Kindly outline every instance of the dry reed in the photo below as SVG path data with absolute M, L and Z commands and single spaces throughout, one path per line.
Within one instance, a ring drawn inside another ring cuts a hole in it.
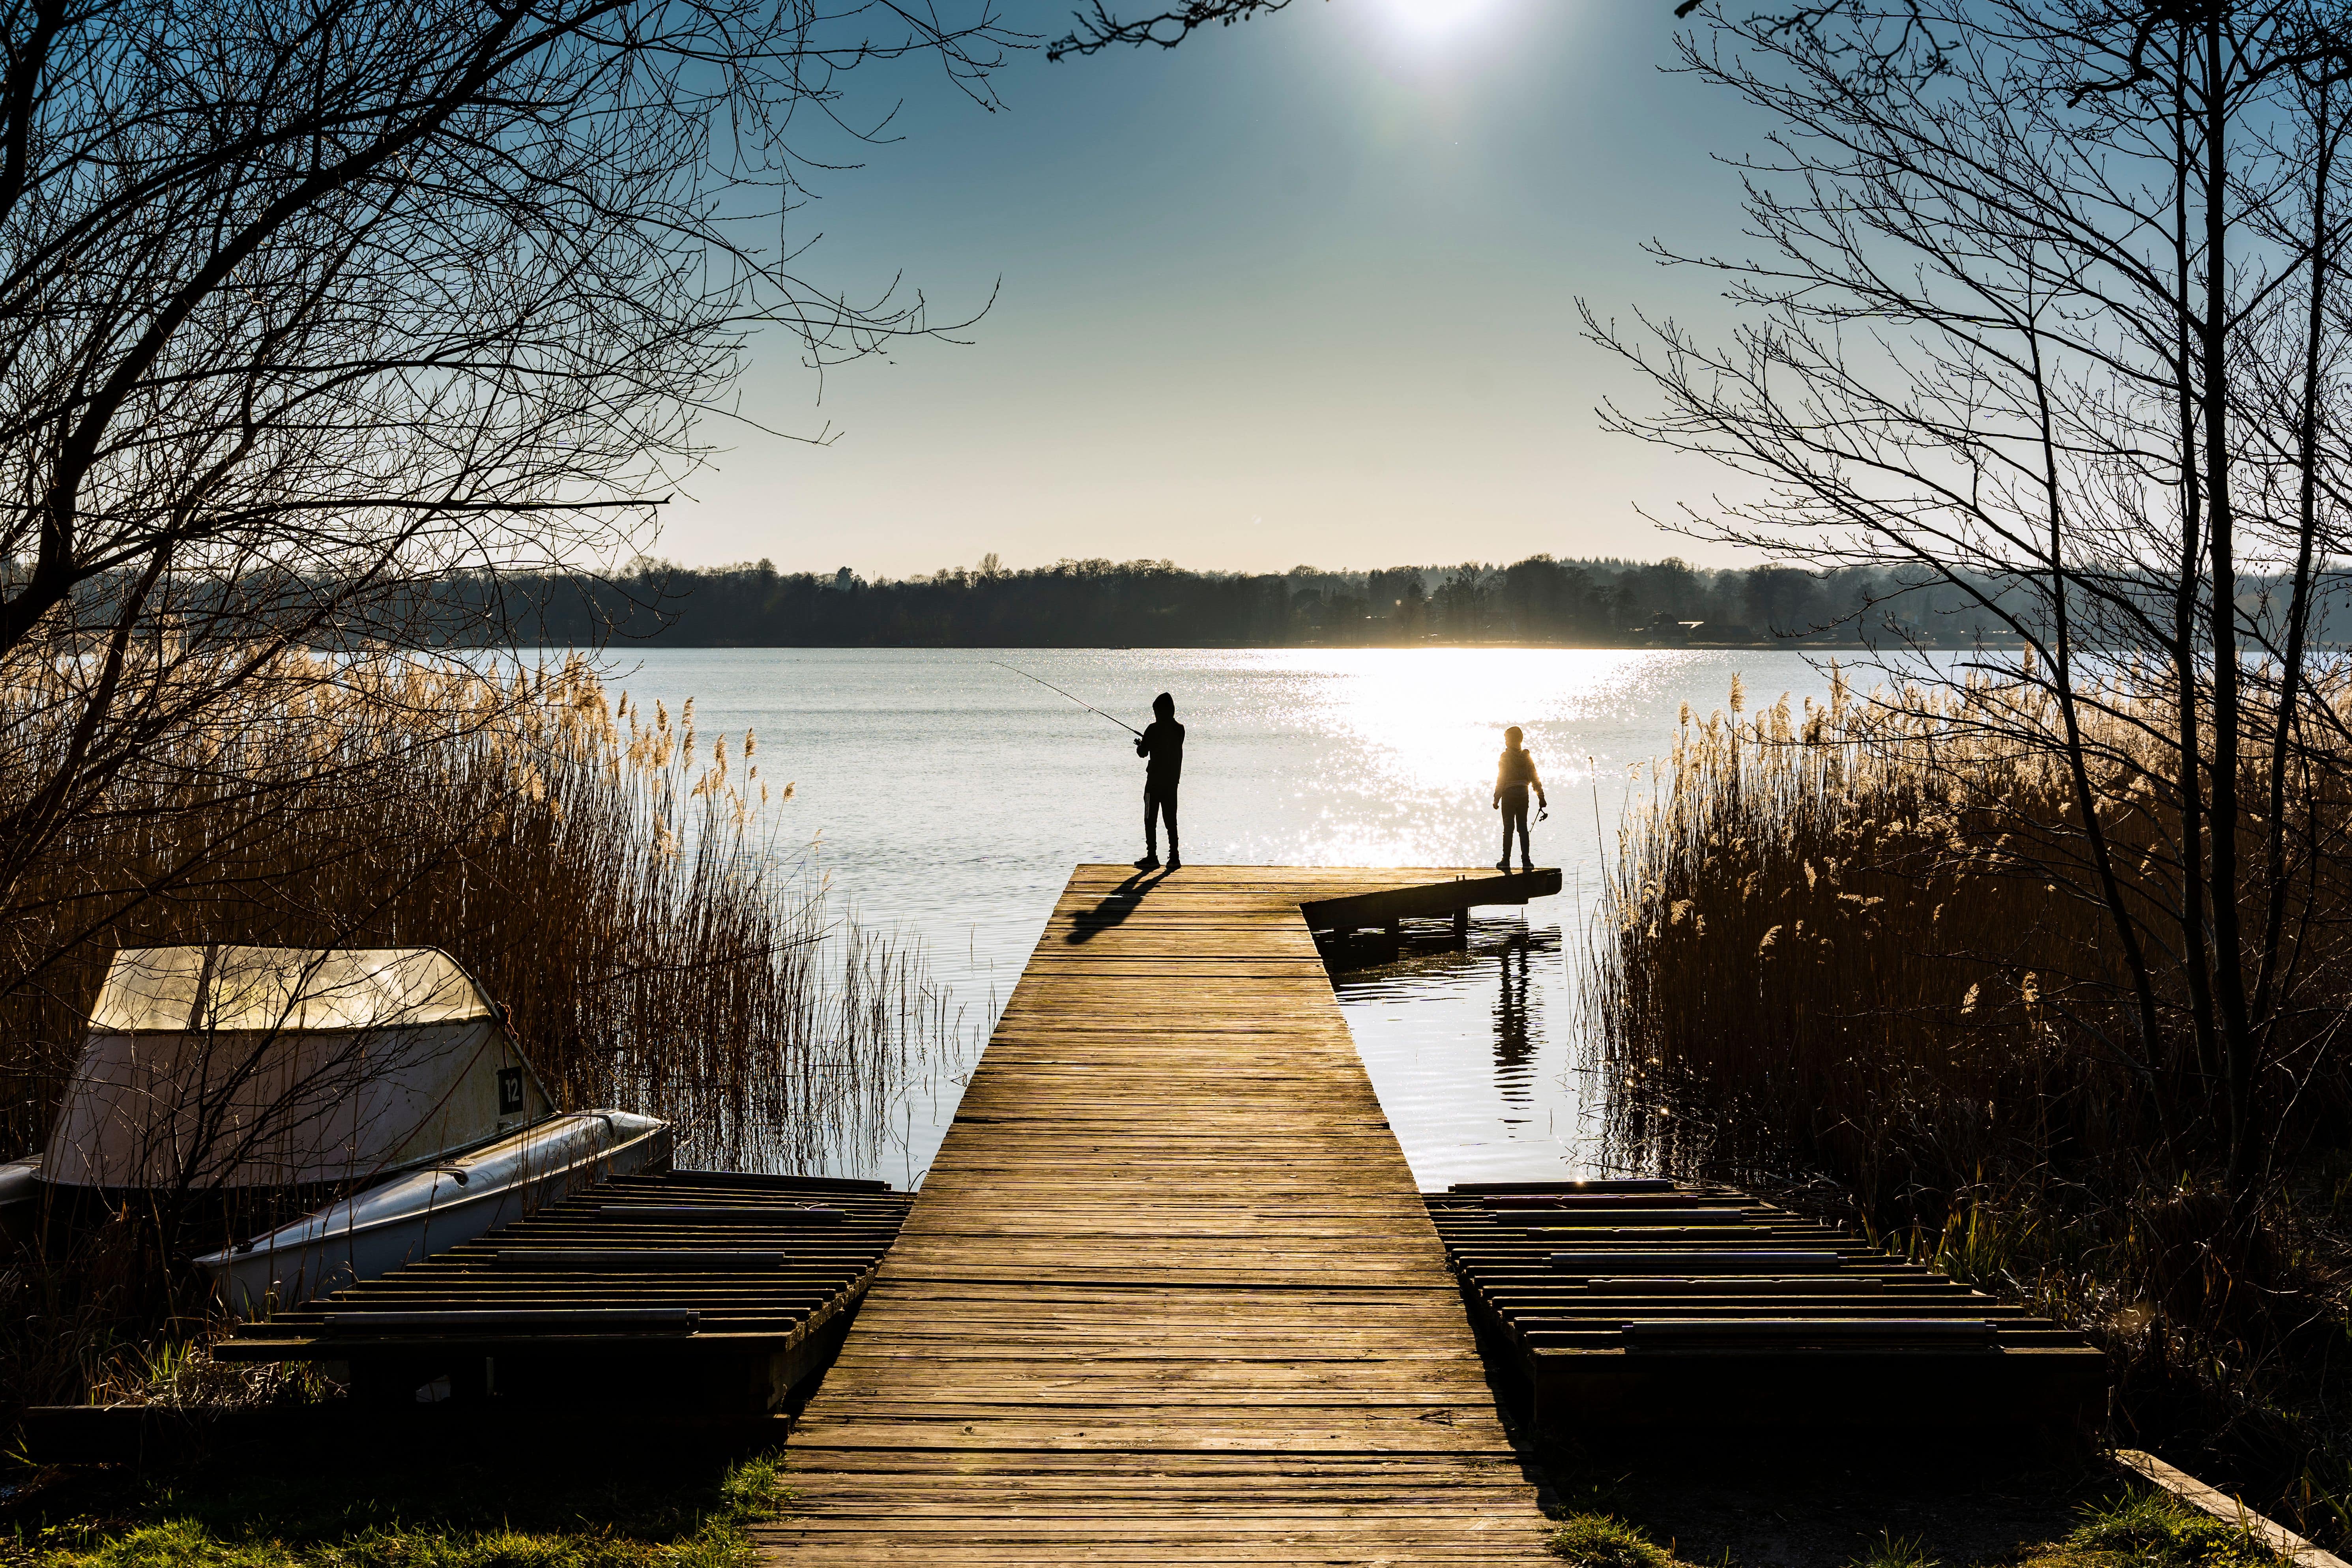
M 0 891 L 0 1026 L 12 1046 L 0 1068 L 0 1155 L 40 1148 L 110 954 L 121 946 L 209 942 L 315 946 L 432 945 L 449 951 L 499 1001 L 561 1106 L 637 1110 L 674 1120 L 681 1165 L 779 1171 L 871 1168 L 880 1162 L 890 1100 L 953 1025 L 912 946 L 852 920 L 778 836 L 790 790 L 763 780 L 754 738 L 698 734 L 690 713 L 614 709 L 594 669 L 578 658 L 534 668 L 297 657 L 162 739 Z M 64 1397 L 193 1295 L 184 1279 L 167 1291 L 153 1252 L 100 1232 L 73 1242 L 72 1289 L 20 1267 L 0 1279 L 10 1322 L 48 1327 L 0 1346 L 0 1380 L 16 1401 Z M 45 748 L 70 742 L 47 716 L 69 710 L 24 680 L 0 690 L 0 784 L 37 773 Z M 177 1233 L 148 1239 L 181 1258 L 207 1237 Z
M 753 738 L 698 735 L 690 713 L 613 711 L 595 672 L 579 659 L 491 679 L 467 667 L 404 668 L 396 677 L 312 661 L 308 686 L 276 686 L 266 711 L 218 715 L 89 813 L 15 889 L 0 1022 L 15 1043 L 1 1134 L 11 1154 L 38 1148 L 108 955 L 119 946 L 192 942 L 437 946 L 451 952 L 512 1014 L 516 1032 L 562 1104 L 648 1110 L 679 1122 L 681 1163 L 785 1171 L 872 1161 L 877 1107 L 944 1022 L 913 952 L 845 918 L 777 847 L 762 802 L 783 795 L 761 779 Z
M 2352 1439 L 2318 1388 L 2346 1326 L 2340 1281 L 2352 1274 L 2322 1176 L 2337 1169 L 2352 1079 L 2332 1043 L 2352 996 L 2345 930 L 2352 896 L 2341 852 L 2299 855 L 2287 929 L 2301 933 L 2292 992 L 2259 1085 L 2270 1172 L 2252 1222 L 2213 1178 L 2210 1079 L 2198 1076 L 2193 1041 L 2154 1061 L 2134 1048 L 2130 989 L 2089 863 L 2052 710 L 2029 688 L 1976 680 L 1943 692 L 1906 690 L 1756 711 L 1685 720 L 1651 804 L 1626 826 L 1586 961 L 1587 1068 L 1601 1095 L 1608 1158 L 1615 1165 L 1748 1182 L 1834 1212 L 1874 1237 L 2090 1329 L 2115 1356 L 2124 1434 L 2215 1468 L 2318 1531 L 2342 1533 Z M 2095 796 L 2133 908 L 2152 912 L 2178 897 L 2177 825 L 2152 777 L 2172 713 L 2163 691 L 2120 679 L 2089 708 Z M 2298 776 L 2296 842 L 2329 845 L 2347 815 L 2340 769 L 2315 766 Z M 2158 964 L 2158 1002 L 2168 1028 L 2186 1014 L 2179 965 Z M 2257 763 L 2243 797 L 2264 799 Z

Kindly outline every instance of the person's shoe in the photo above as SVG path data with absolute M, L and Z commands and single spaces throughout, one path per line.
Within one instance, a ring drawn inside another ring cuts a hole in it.
M 1172 852 L 1166 865 L 1166 869 L 1171 872 L 1181 868 L 1181 857 Z
M 1531 862 L 1523 863 L 1521 869 L 1523 874 L 1530 874 L 1536 869 Z
M 1150 854 L 1132 862 L 1135 868 L 1147 871 L 1158 868 L 1160 863 L 1156 855 Z
M 1509 869 L 1509 863 L 1507 858 L 1496 862 L 1495 868 L 1502 872 L 1507 873 Z

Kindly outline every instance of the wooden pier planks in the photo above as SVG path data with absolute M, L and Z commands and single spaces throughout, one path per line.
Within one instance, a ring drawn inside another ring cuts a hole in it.
M 2067 1449 L 2095 1434 L 2107 1406 L 2106 1356 L 2078 1334 L 1838 1230 L 1724 1187 L 1647 1182 L 1465 1184 L 1425 1199 L 1481 1324 L 1526 1383 L 1531 1420 L 1584 1438 L 1617 1442 L 1643 1431 L 1683 1441 L 1745 1433 L 2014 1448 Z
M 940 1154 L 836 1363 L 789 1444 L 794 1512 L 761 1532 L 770 1561 L 800 1564 L 1252 1563 L 1527 1564 L 1548 1563 L 1545 1520 L 1506 1439 L 1444 1253 L 1339 1015 L 1300 902 L 1456 878 L 1460 872 L 1191 867 L 1166 878 L 1090 865 L 1074 874 L 976 1071 Z
M 791 1388 L 825 1365 L 911 1201 L 882 1182 L 675 1171 L 605 1177 L 539 1212 L 317 1301 L 243 1324 L 211 1352 L 220 1362 L 319 1361 L 345 1363 L 359 1402 L 413 1406 L 418 1387 L 444 1378 L 460 1404 L 659 1405 L 668 1414 L 762 1415 L 780 1407 Z

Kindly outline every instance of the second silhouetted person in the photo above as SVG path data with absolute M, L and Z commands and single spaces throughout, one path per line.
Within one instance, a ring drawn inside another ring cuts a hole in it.
M 1500 756 L 1493 799 L 1495 807 L 1502 813 L 1502 858 L 1496 863 L 1496 869 L 1507 871 L 1513 837 L 1516 829 L 1523 869 L 1533 870 L 1528 837 L 1528 790 L 1532 786 L 1539 805 L 1549 806 L 1533 756 L 1522 748 L 1523 731 L 1515 725 L 1505 731 L 1505 749 Z

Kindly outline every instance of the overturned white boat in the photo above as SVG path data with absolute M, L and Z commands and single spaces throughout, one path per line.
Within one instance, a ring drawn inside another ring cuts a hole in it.
M 551 1203 L 604 1175 L 662 1168 L 670 1155 L 668 1123 L 623 1111 L 593 1111 L 561 1115 L 483 1147 L 392 1180 L 260 1237 L 198 1258 L 224 1303 L 241 1316 L 258 1316 L 276 1307 L 292 1306 L 450 1247 Z
M 451 958 L 435 949 L 310 950 L 214 945 L 123 950 L 115 956 L 91 1016 L 90 1030 L 44 1154 L 0 1175 L 0 1200 L 89 1202 L 158 1193 L 217 1199 L 239 1213 L 237 1199 L 278 1195 L 326 1205 L 299 1221 L 200 1259 L 239 1311 L 290 1304 L 477 1235 L 605 1173 L 658 1167 L 670 1153 L 667 1123 L 616 1111 L 559 1115 L 495 1005 Z

